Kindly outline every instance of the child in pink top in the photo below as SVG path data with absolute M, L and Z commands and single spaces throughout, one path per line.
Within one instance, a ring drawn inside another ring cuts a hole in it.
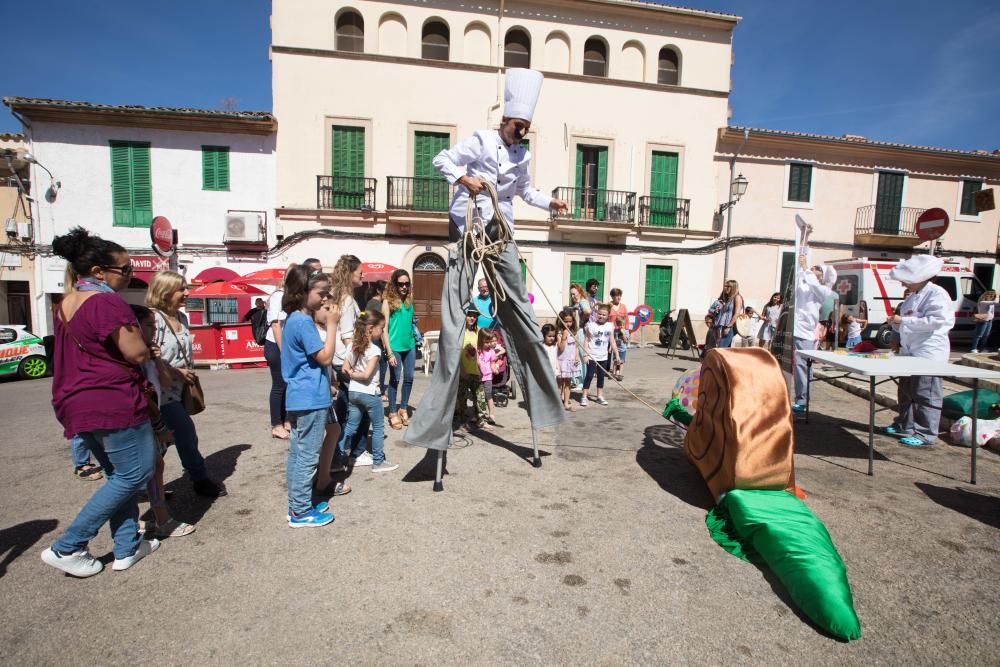
M 492 390 L 492 384 L 493 376 L 497 369 L 499 358 L 505 354 L 505 350 L 497 344 L 495 334 L 489 329 L 480 329 L 478 337 L 478 361 L 483 387 L 486 395 L 488 411 L 487 421 L 489 425 L 495 425 L 495 407 Z

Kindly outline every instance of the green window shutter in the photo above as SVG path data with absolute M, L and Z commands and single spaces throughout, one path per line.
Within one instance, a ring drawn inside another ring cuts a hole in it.
M 203 190 L 222 191 L 228 191 L 230 186 L 229 180 L 229 148 L 222 146 L 202 146 L 203 167 L 202 171 L 203 181 Z
M 520 269 L 522 280 L 522 284 L 526 286 L 527 284 L 527 271 L 526 262 L 523 258 L 519 260 Z
M 661 320 L 670 309 L 670 298 L 672 287 L 672 267 L 662 266 L 647 266 L 645 277 L 645 294 L 644 303 L 653 309 L 655 322 Z
M 812 165 L 794 163 L 790 165 L 789 176 L 788 200 L 798 202 L 809 202 L 811 193 L 811 183 Z
M 431 179 L 429 180 L 413 180 L 413 205 L 416 210 L 431 211 L 447 211 L 449 202 L 449 187 L 446 180 L 434 167 L 432 163 L 434 157 L 443 150 L 448 148 L 450 141 L 450 135 L 445 133 L 425 132 L 416 132 L 414 138 L 414 160 L 413 173 L 414 179 Z
M 877 233 L 897 235 L 899 232 L 904 174 L 892 172 L 880 172 L 877 191 L 874 230 Z
M 127 142 L 118 142 L 112 141 L 110 146 L 111 150 L 111 175 L 113 218 L 113 226 L 133 227 L 130 147 Z
M 785 299 L 790 299 L 791 295 L 792 286 L 791 282 L 794 265 L 795 253 L 788 251 L 782 252 L 781 261 L 780 275 L 779 279 L 778 290 Z
M 575 177 L 576 199 L 574 206 L 573 217 L 577 219 L 581 218 L 582 210 L 584 208 L 585 196 L 583 191 L 584 185 L 584 152 L 582 147 L 578 145 L 577 150 Z
M 979 214 L 975 204 L 975 195 L 981 190 L 983 185 L 982 181 L 974 180 L 962 180 L 962 193 L 960 209 L 960 215 L 975 216 Z
M 361 209 L 364 205 L 365 147 L 365 128 L 356 126 L 332 126 L 332 157 L 331 174 L 333 178 L 333 207 L 339 209 Z
M 604 147 L 597 150 L 597 185 L 598 189 L 597 196 L 597 219 L 601 220 L 605 219 L 605 215 L 607 195 L 606 191 L 607 187 L 608 167 L 608 149 Z
M 654 226 L 662 226 L 671 227 L 676 226 L 676 213 L 677 207 L 676 198 L 679 157 L 677 153 L 657 152 L 652 153 L 652 160 L 650 182 L 651 205 L 650 210 L 650 224 Z
M 597 296 L 598 300 L 603 300 L 604 289 L 605 287 L 604 282 L 605 264 L 600 262 L 574 261 L 571 265 L 570 283 L 576 283 L 585 289 L 587 279 L 596 278 L 600 283 L 600 288 Z
M 132 143 L 131 148 L 133 215 L 133 227 L 150 227 L 152 220 L 151 166 L 150 161 L 150 149 L 149 144 Z

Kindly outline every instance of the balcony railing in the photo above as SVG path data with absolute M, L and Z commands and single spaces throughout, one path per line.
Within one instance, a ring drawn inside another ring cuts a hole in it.
M 857 208 L 855 223 L 855 235 L 878 235 L 918 239 L 915 229 L 916 220 L 925 209 L 910 207 L 887 207 L 875 205 L 870 205 Z
M 606 222 L 625 225 L 634 224 L 636 193 L 632 192 L 602 189 L 566 187 L 558 187 L 553 192 L 553 196 L 568 203 L 568 212 L 559 217 L 570 219 L 595 222 Z
M 690 200 L 673 197 L 651 196 L 644 196 L 639 199 L 639 225 L 644 227 L 673 228 L 687 229 L 689 225 Z
M 317 208 L 322 209 L 373 211 L 375 207 L 377 180 L 373 178 L 318 175 L 317 180 Z
M 387 180 L 388 187 L 387 194 L 387 209 L 426 212 L 447 212 L 455 187 L 442 178 L 432 177 L 411 177 L 389 176 Z

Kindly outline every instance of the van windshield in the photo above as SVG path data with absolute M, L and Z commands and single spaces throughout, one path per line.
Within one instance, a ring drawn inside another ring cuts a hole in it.
M 957 286 L 955 277 L 951 276 L 937 276 L 931 279 L 933 283 L 943 288 L 948 294 L 950 299 L 954 302 L 957 298 Z
M 969 299 L 973 301 L 978 301 L 981 295 L 986 291 L 985 287 L 976 276 L 966 276 L 961 278 L 962 286 L 962 293 Z

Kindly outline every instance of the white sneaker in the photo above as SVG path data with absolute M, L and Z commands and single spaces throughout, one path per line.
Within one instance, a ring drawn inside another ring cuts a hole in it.
M 602 396 L 598 396 L 596 400 L 597 403 L 603 406 L 607 406 L 608 405 L 608 401 Z
M 394 470 L 398 468 L 398 464 L 392 464 L 386 458 L 382 463 L 372 466 L 372 472 L 389 472 Z
M 373 465 L 373 458 L 369 452 L 366 451 L 354 459 L 351 465 L 355 467 L 364 466 L 369 466 Z
M 581 407 L 587 407 L 588 403 L 588 397 L 585 393 L 580 399 L 580 403 Z
M 971 351 L 970 349 L 970 354 L 977 354 L 980 352 L 976 349 L 972 349 Z
M 121 559 L 115 559 L 112 568 L 115 571 L 120 571 L 127 570 L 143 558 L 149 555 L 155 551 L 160 547 L 160 543 L 158 539 L 146 540 L 141 540 L 135 553 L 131 556 Z
M 44 550 L 41 554 L 42 561 L 74 577 L 84 578 L 99 574 L 103 569 L 103 564 L 92 556 L 86 549 L 67 555 L 59 555 L 51 547 Z

